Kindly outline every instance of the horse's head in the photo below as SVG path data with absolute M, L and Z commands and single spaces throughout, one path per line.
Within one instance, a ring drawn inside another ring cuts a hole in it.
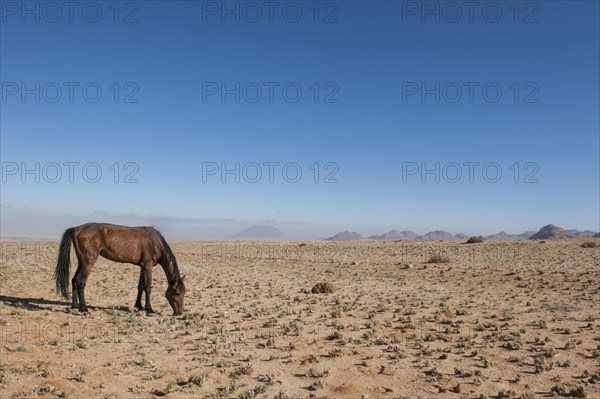
M 186 289 L 184 284 L 185 276 L 177 279 L 171 284 L 169 286 L 166 292 L 166 297 L 168 301 L 174 312 L 174 316 L 181 315 L 184 310 L 184 298 Z

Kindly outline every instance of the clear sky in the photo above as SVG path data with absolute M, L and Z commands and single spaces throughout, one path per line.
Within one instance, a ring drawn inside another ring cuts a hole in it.
M 347 229 L 370 235 L 394 229 L 421 232 L 437 229 L 474 234 L 535 230 L 550 222 L 566 228 L 600 230 L 600 128 L 599 1 L 478 2 L 326 1 L 231 2 L 179 1 L 16 2 L 1 0 L 0 39 L 0 130 L 2 234 L 58 234 L 72 222 L 91 220 L 158 225 L 174 236 L 225 236 L 253 224 L 273 224 L 291 236 L 326 236 Z M 183 219 L 196 221 L 184 234 L 176 228 Z

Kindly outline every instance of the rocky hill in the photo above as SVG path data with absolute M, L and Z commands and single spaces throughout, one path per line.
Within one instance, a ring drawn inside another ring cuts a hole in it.
M 368 237 L 369 239 L 376 240 L 410 240 L 415 239 L 418 235 L 411 231 L 402 231 L 392 230 L 388 232 L 380 235 L 373 235 Z
M 331 237 L 325 239 L 325 240 L 332 241 L 338 241 L 357 240 L 362 240 L 366 238 L 360 234 L 356 232 L 343 231 Z
M 459 239 L 459 238 L 443 230 L 435 230 L 418 237 L 415 239 L 422 240 L 455 240 Z
M 552 224 L 544 226 L 536 233 L 528 238 L 534 240 L 549 239 L 562 239 L 573 238 L 568 232 L 561 228 Z

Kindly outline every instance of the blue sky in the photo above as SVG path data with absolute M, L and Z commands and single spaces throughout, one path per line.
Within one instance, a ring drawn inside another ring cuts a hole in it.
M 76 221 L 103 220 L 157 224 L 174 236 L 194 236 L 194 230 L 180 235 L 173 220 L 197 219 L 197 237 L 228 235 L 255 223 L 273 223 L 291 236 L 326 236 L 348 228 L 369 235 L 396 229 L 423 233 L 435 229 L 486 235 L 502 230 L 518 233 L 552 223 L 568 228 L 600 230 L 599 7 L 598 1 L 476 2 L 472 13 L 463 3 L 383 1 L 279 2 L 270 17 L 269 2 L 226 2 L 183 1 L 81 2 L 73 11 L 58 3 L 1 1 L 0 78 L 2 84 L 0 120 L 2 234 L 56 234 Z M 220 175 L 222 167 L 234 170 L 239 163 L 239 183 L 233 174 Z M 222 225 L 207 224 L 206 219 L 228 220 Z M 73 165 L 73 182 L 68 179 L 69 165 Z M 253 183 L 258 166 L 263 176 Z M 22 176 L 23 168 L 35 171 Z M 422 176 L 423 168 L 435 171 Z M 269 164 L 274 174 L 269 182 Z

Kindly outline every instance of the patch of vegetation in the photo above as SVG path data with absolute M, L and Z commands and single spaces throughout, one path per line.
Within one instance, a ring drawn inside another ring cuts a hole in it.
M 241 399 L 252 399 L 256 397 L 261 394 L 265 393 L 267 389 L 267 385 L 261 384 L 250 390 L 243 393 L 238 397 Z
M 202 373 L 203 374 L 197 374 L 193 375 L 188 378 L 188 383 L 191 384 L 201 387 L 203 386 L 206 380 L 206 374 Z
M 465 242 L 469 244 L 476 243 L 480 243 L 484 241 L 483 237 L 481 236 L 472 236 Z
M 325 282 L 319 282 L 312 288 L 311 292 L 314 294 L 334 293 L 335 292 L 335 288 L 331 283 Z
M 439 254 L 431 256 L 427 263 L 449 263 L 450 261 L 450 259 L 446 256 Z
M 587 395 L 583 386 L 579 386 L 575 388 L 568 390 L 564 385 L 560 384 L 556 384 L 551 388 L 551 392 L 552 392 L 556 395 L 567 397 L 581 398 L 585 398 Z
M 73 378 L 74 381 L 81 382 L 81 383 L 85 382 L 85 378 L 88 373 L 88 370 L 81 368 Z
M 10 381 L 10 376 L 8 372 L 7 367 L 6 365 L 0 363 L 0 387 L 6 387 Z

